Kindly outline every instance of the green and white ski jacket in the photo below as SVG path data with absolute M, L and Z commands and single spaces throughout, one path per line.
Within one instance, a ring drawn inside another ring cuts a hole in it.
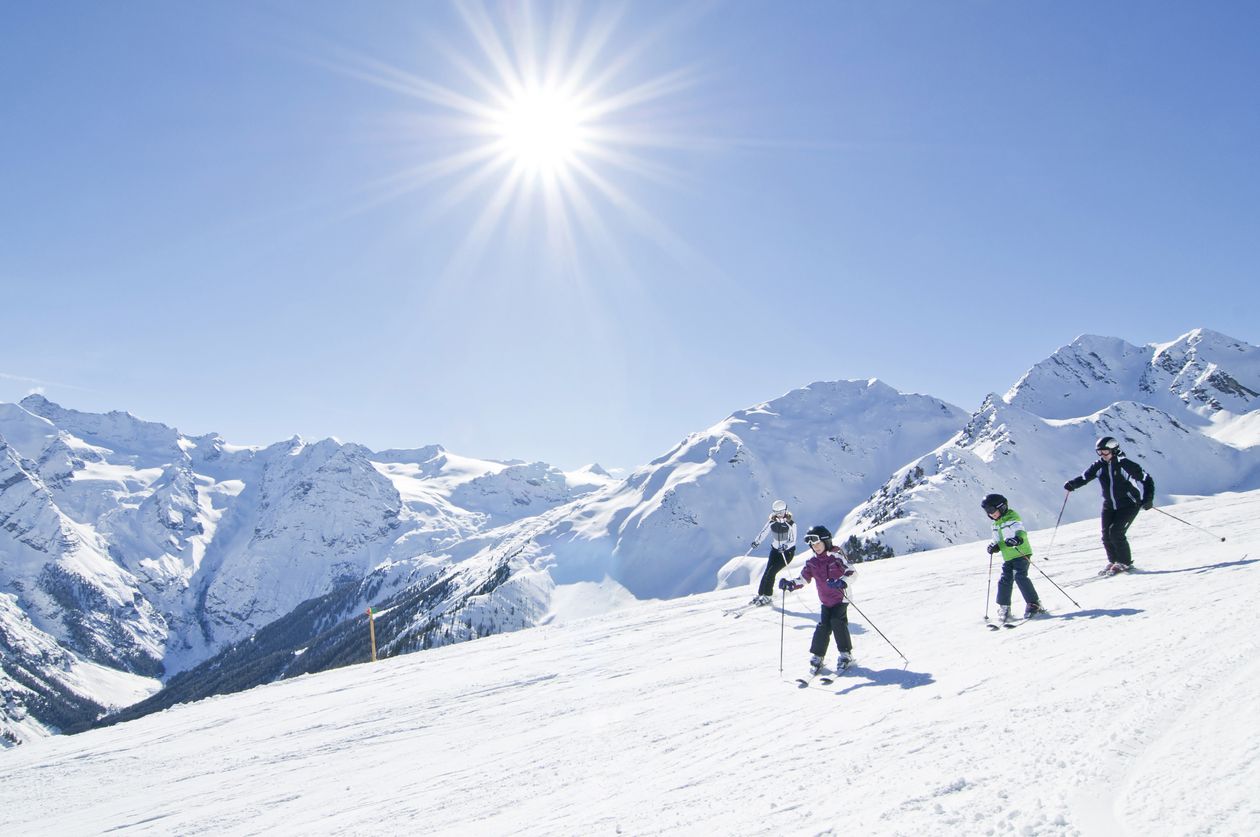
M 1017 512 L 1008 508 L 1006 513 L 993 522 L 995 541 L 999 547 L 1004 560 L 1009 561 L 1019 557 L 1031 557 L 1032 550 L 1028 535 Z M 1020 542 L 1017 546 L 1008 546 L 1005 540 L 1009 538 L 1019 538 Z

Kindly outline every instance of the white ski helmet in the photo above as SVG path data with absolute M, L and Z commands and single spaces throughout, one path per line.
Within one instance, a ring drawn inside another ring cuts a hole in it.
M 785 501 L 781 500 L 775 500 L 772 505 L 772 512 L 775 514 L 783 514 L 787 512 L 787 505 Z

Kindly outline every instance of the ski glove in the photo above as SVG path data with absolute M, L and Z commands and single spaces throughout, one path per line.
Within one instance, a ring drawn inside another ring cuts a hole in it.
M 1145 510 L 1152 510 L 1154 506 L 1153 499 L 1146 499 L 1142 501 L 1141 506 Z
M 754 540 L 756 541 L 751 542 L 750 547 L 750 549 L 756 549 L 759 545 L 759 541 Z
M 1073 491 L 1074 487 L 1071 480 L 1064 484 L 1064 489 L 1069 492 Z
M 1006 538 L 1004 542 L 1006 546 L 1011 547 L 1016 547 L 1023 543 L 1023 539 L 1017 535 L 1013 537 Z
M 827 586 L 833 589 L 843 589 L 847 587 L 847 583 L 843 578 L 831 579 L 830 578 L 826 580 Z
M 999 544 L 995 543 L 990 543 L 987 547 L 988 554 L 992 555 L 996 553 L 1000 550 Z
M 803 583 L 787 578 L 783 578 L 779 580 L 778 586 L 781 590 L 794 591 L 801 589 L 804 585 Z

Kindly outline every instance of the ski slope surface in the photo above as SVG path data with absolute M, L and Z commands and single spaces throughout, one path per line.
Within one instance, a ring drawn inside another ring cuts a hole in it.
M 860 566 L 850 618 L 858 664 L 829 686 L 798 688 L 818 607 L 812 587 L 738 618 L 721 614 L 749 597 L 747 588 L 630 604 L 615 611 L 277 683 L 172 709 L 110 728 L 34 742 L 0 754 L 0 805 L 6 834 L 663 834 L 667 833 L 784 834 L 1255 835 L 1260 829 L 1260 637 L 1253 624 L 1260 583 L 1260 491 L 1181 502 L 1143 514 L 1129 531 L 1139 572 L 1103 580 L 1094 575 L 1105 564 L 1095 520 L 1060 527 L 1033 531 L 1035 586 L 1051 614 L 1006 631 L 986 629 L 989 562 L 983 541 Z M 1095 485 L 1071 496 L 1071 503 L 1098 503 Z

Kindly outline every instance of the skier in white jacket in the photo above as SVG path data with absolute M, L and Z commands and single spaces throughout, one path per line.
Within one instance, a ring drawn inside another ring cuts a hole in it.
M 749 603 L 757 606 L 771 604 L 776 574 L 791 562 L 795 554 L 797 533 L 795 523 L 785 501 L 777 499 L 772 505 L 772 510 L 768 522 L 751 545 L 751 549 L 757 548 L 765 535 L 769 533 L 771 540 L 771 547 L 768 562 L 759 585 L 758 594 Z

